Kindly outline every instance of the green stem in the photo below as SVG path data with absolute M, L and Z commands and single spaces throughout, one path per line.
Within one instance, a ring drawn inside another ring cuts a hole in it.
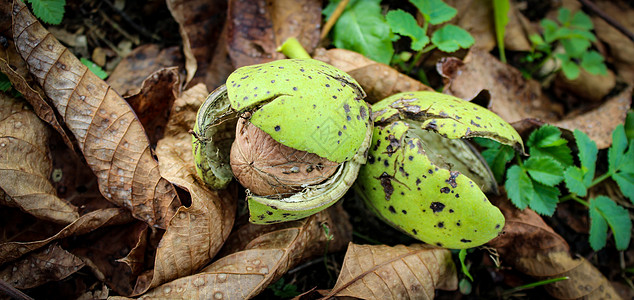
M 590 206 L 588 202 L 578 197 L 577 195 L 571 194 L 571 198 L 577 202 L 587 207 L 589 207 Z
M 310 59 L 311 57 L 295 37 L 291 37 L 286 39 L 282 45 L 275 50 L 281 52 L 289 58 L 306 58 Z
M 591 188 L 608 178 L 613 174 L 610 172 L 608 172 L 600 176 L 595 179 L 594 179 L 589 188 Z
M 506 294 L 511 294 L 519 291 L 536 287 L 544 285 L 553 283 L 564 280 L 568 280 L 570 278 L 566 276 L 563 277 L 561 277 L 544 280 L 533 283 L 528 284 L 517 287 L 514 288 L 504 292 Z

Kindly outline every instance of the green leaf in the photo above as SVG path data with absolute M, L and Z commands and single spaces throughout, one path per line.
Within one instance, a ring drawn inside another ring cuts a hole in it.
M 586 134 L 576 128 L 573 133 L 577 145 L 578 151 L 578 155 L 581 166 L 584 171 L 584 175 L 583 180 L 586 187 L 590 186 L 594 177 L 595 173 L 598 150 L 595 142 L 590 139 Z
M 511 147 L 506 145 L 503 145 L 496 148 L 491 148 L 483 151 L 481 154 L 489 166 L 495 177 L 497 182 L 502 182 L 506 168 L 507 163 L 513 159 L 515 151 Z
M 618 172 L 620 173 L 613 174 L 612 177 L 617 183 L 619 187 L 624 195 L 625 196 L 630 199 L 631 202 L 634 203 L 634 173 L 626 173 Z
M 268 288 L 272 290 L 275 295 L 276 296 L 282 298 L 292 298 L 297 296 L 301 294 L 297 289 L 296 285 L 290 283 L 286 284 L 284 278 L 280 278 L 279 280 L 269 286 Z
M 548 186 L 554 186 L 559 183 L 563 180 L 564 170 L 562 166 L 554 159 L 550 157 L 544 156 L 539 157 L 531 157 L 527 160 L 524 163 L 525 168 L 533 179 L 538 182 Z
M 66 0 L 27 0 L 32 5 L 33 13 L 44 22 L 49 24 L 56 25 L 60 24 L 63 18 L 65 11 Z
M 557 23 L 551 20 L 547 19 L 543 19 L 540 23 L 540 24 L 544 30 L 543 33 L 545 42 L 549 44 L 556 40 L 557 38 L 556 34 L 557 30 L 559 27 Z
M 583 12 L 583 11 L 580 10 L 575 13 L 570 21 L 570 26 L 580 29 L 590 30 L 593 29 L 593 25 L 592 21 L 588 15 Z
M 442 23 L 448 21 L 454 17 L 457 13 L 456 9 L 448 5 L 441 0 L 410 0 L 411 3 L 416 6 L 421 13 L 425 16 L 425 20 L 434 25 Z
M 572 61 L 566 56 L 566 60 L 562 59 L 562 70 L 567 78 L 571 80 L 578 78 L 580 71 L 579 67 L 576 63 Z M 558 59 L 565 56 L 557 55 Z
M 465 49 L 469 47 L 474 44 L 475 40 L 468 32 L 461 28 L 457 26 L 451 24 L 447 24 L 434 32 L 431 39 L 432 43 L 438 47 L 441 51 L 448 52 L 453 52 L 461 48 Z
M 560 41 L 567 55 L 572 58 L 581 58 L 581 57 L 591 45 L 591 43 L 588 39 L 584 38 L 575 37 L 571 38 L 563 39 Z
M 467 249 L 461 249 L 459 252 L 459 258 L 461 265 L 461 269 L 464 274 L 472 281 L 473 281 L 473 277 L 472 276 L 469 272 L 469 268 L 467 267 L 465 263 L 465 259 L 467 254 Z
M 535 45 L 541 45 L 546 44 L 540 35 L 536 34 L 533 34 L 529 35 L 529 40 Z
M 620 124 L 612 131 L 612 144 L 608 150 L 608 158 L 609 172 L 615 172 L 620 169 L 621 165 L 624 160 L 624 154 L 626 149 L 628 145 L 628 141 L 625 132 L 624 125 Z
M 411 49 L 416 51 L 420 51 L 425 46 L 429 43 L 429 39 L 423 29 L 417 23 L 414 17 L 410 14 L 402 10 L 398 9 L 387 12 L 386 19 L 393 32 L 402 35 L 410 37 L 412 41 L 411 44 Z
M 360 0 L 356 1 L 351 1 L 338 20 L 333 29 L 333 42 L 336 47 L 352 50 L 362 54 L 373 60 L 386 64 L 389 64 L 394 52 L 390 35 L 390 28 L 381 13 L 380 0 Z
M 590 228 L 590 242 L 591 246 L 594 250 L 598 250 L 604 247 L 607 239 L 607 224 L 613 232 L 617 250 L 624 250 L 628 247 L 631 237 L 632 223 L 627 210 L 617 204 L 609 198 L 605 196 L 599 196 L 590 201 L 590 217 L 591 221 Z
M 565 25 L 570 19 L 571 13 L 569 9 L 567 8 L 560 8 L 558 12 L 558 16 L 557 18 L 560 23 Z
M 587 195 L 587 187 L 583 181 L 583 177 L 584 173 L 581 169 L 575 166 L 571 166 L 566 169 L 564 176 L 564 180 L 566 185 L 570 192 L 583 197 Z
M 630 140 L 634 139 L 634 111 L 630 110 L 627 114 L 626 119 L 624 123 L 625 124 L 624 126 L 627 138 Z
M 507 179 L 505 183 L 505 187 L 509 198 L 511 201 L 517 208 L 522 209 L 526 208 L 529 205 L 534 194 L 533 182 L 525 171 L 517 165 L 513 165 L 508 169 L 507 174 Z
M 598 52 L 593 50 L 594 51 L 589 51 L 584 53 L 582 57 L 581 63 L 581 67 L 590 73 L 597 75 L 597 74 L 606 75 L 607 73 L 607 68 L 604 62 L 604 58 Z
M 100 67 L 93 62 L 85 58 L 81 58 L 80 61 L 91 71 L 101 79 L 104 79 L 108 77 L 108 74 Z
M 560 192 L 558 188 L 554 187 L 547 186 L 535 181 L 533 183 L 534 190 L 533 195 L 529 207 L 539 214 L 548 216 L 552 216 L 554 214 L 559 198 Z
M 508 13 L 510 9 L 510 5 L 509 0 L 493 0 L 494 19 L 495 23 L 496 38 L 500 57 L 502 62 L 506 63 L 506 59 L 504 49 L 505 49 L 504 44 L 505 27 L 509 21 Z
M 3 73 L 0 73 L 0 91 L 5 92 L 11 89 L 12 85 L 7 75 Z
M 545 125 L 532 132 L 527 141 L 527 144 L 529 148 L 529 153 L 532 157 L 541 156 L 546 156 L 551 157 L 558 161 L 562 166 L 566 167 L 573 164 L 573 160 L 570 148 L 567 145 L 567 140 L 562 138 L 560 129 L 551 125 Z

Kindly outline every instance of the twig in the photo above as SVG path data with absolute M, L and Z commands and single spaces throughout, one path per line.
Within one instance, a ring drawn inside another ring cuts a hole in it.
M 341 15 L 349 2 L 349 0 L 343 0 L 341 1 L 340 1 L 335 10 L 325 24 L 322 31 L 320 36 L 320 40 L 323 40 L 327 35 L 335 23 Z
M 616 29 L 628 37 L 632 41 L 634 41 L 634 34 L 626 28 L 620 23 L 603 11 L 593 3 L 589 0 L 577 0 L 581 3 Z
M 14 287 L 10 285 L 6 282 L 0 279 L 0 290 L 2 291 L 11 297 L 15 299 L 24 300 L 32 300 L 34 299 L 30 297 Z

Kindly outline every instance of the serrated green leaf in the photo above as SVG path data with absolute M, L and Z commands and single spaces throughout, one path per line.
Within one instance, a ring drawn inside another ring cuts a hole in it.
M 590 186 L 594 177 L 595 173 L 598 150 L 595 142 L 590 139 L 586 134 L 576 128 L 573 133 L 577 145 L 579 161 L 581 162 L 582 169 L 585 170 L 584 175 L 583 181 L 586 186 Z
M 569 60 L 562 60 L 562 70 L 567 78 L 571 80 L 577 79 L 580 73 L 580 70 L 577 64 L 574 62 L 568 59 Z
M 433 33 L 431 41 L 435 45 L 442 51 L 447 52 L 453 52 L 461 48 L 466 49 L 473 45 L 475 41 L 469 33 L 463 29 L 457 26 L 451 24 L 447 24 Z
M 581 29 L 589 30 L 593 29 L 593 25 L 592 21 L 588 15 L 583 12 L 583 11 L 580 10 L 575 13 L 570 21 L 570 26 Z
M 479 137 L 475 137 L 471 139 L 474 142 L 483 147 L 497 149 L 501 147 L 501 144 L 498 142 L 494 140 L 486 138 Z
M 591 46 L 591 42 L 588 39 L 576 37 L 571 38 L 561 39 L 561 44 L 564 48 L 567 55 L 572 58 L 580 58 L 587 50 Z
M 101 79 L 104 79 L 108 77 L 108 74 L 100 67 L 93 62 L 85 58 L 81 58 L 80 61 L 91 71 Z
M 505 28 L 509 21 L 508 13 L 510 9 L 510 5 L 509 0 L 493 0 L 493 4 L 496 38 L 498 47 L 501 61 L 506 62 L 504 42 Z
M 472 276 L 469 272 L 469 268 L 466 266 L 465 261 L 467 253 L 467 249 L 461 249 L 458 254 L 460 263 L 461 263 L 461 269 L 464 274 L 472 281 L 473 281 L 473 277 Z
M 591 42 L 597 41 L 596 40 L 596 36 L 590 32 L 586 30 L 578 29 L 570 29 L 569 34 L 566 38 L 576 38 L 585 39 Z
M 539 214 L 547 216 L 551 216 L 554 214 L 559 198 L 560 192 L 558 188 L 544 185 L 538 182 L 534 181 L 532 182 L 534 190 L 533 196 L 529 204 L 530 208 Z
M 402 10 L 398 9 L 387 12 L 386 19 L 393 32 L 402 35 L 407 36 L 411 38 L 411 49 L 416 51 L 420 51 L 425 46 L 429 43 L 429 38 L 421 27 L 417 23 L 414 17 L 410 14 Z
M 507 174 L 507 179 L 505 183 L 505 187 L 509 198 L 511 201 L 517 208 L 522 209 L 526 208 L 531 202 L 531 200 L 534 194 L 533 182 L 525 171 L 517 165 L 513 165 L 508 169 Z
M 627 173 L 619 172 L 611 176 L 613 180 L 615 180 L 622 192 L 624 196 L 630 199 L 631 202 L 634 203 L 634 173 Z
M 627 114 L 626 119 L 624 123 L 625 124 L 624 126 L 628 140 L 630 140 L 634 139 L 634 111 L 630 110 Z
M 598 75 L 596 74 L 607 75 L 607 68 L 604 62 L 604 58 L 598 52 L 594 51 L 588 51 L 582 55 L 581 66 L 587 71 L 592 74 Z
M 11 89 L 12 84 L 6 74 L 2 73 L 0 73 L 0 91 L 5 92 Z
M 434 25 L 443 23 L 453 18 L 457 13 L 456 9 L 448 5 L 441 0 L 410 0 L 411 3 L 424 15 L 426 20 L 430 23 Z
M 571 11 L 567 8 L 560 8 L 558 12 L 557 20 L 562 24 L 565 24 L 569 22 L 571 14 Z
M 534 157 L 539 156 L 544 156 L 551 157 L 558 161 L 562 166 L 566 167 L 573 164 L 573 160 L 570 148 L 567 145 L 567 140 L 561 138 L 561 131 L 557 127 L 550 125 L 545 125 L 532 132 L 527 141 L 527 145 L 529 146 L 529 154 Z
M 63 18 L 65 11 L 66 0 L 27 0 L 32 5 L 33 13 L 40 19 L 44 22 L 49 24 L 56 25 L 60 24 Z
M 491 148 L 483 151 L 481 154 L 489 166 L 494 175 L 497 182 L 502 182 L 506 168 L 507 163 L 511 161 L 515 154 L 514 150 L 510 146 L 503 145 L 496 148 Z
M 566 185 L 570 192 L 583 197 L 587 195 L 587 189 L 588 187 L 584 184 L 583 179 L 583 175 L 584 175 L 583 171 L 579 168 L 574 166 L 569 166 L 566 170 L 564 174 L 564 180 Z
M 550 157 L 544 156 L 539 157 L 531 157 L 524 162 L 524 166 L 532 178 L 536 181 L 545 185 L 550 186 L 554 186 L 559 183 L 563 180 L 564 168 L 554 159 Z
M 620 169 L 621 165 L 624 160 L 624 154 L 628 144 L 628 141 L 625 132 L 624 125 L 620 124 L 612 131 L 612 144 L 608 150 L 608 158 L 609 172 L 615 172 Z
M 386 64 L 389 64 L 394 52 L 390 35 L 390 29 L 381 12 L 380 0 L 359 0 L 350 2 L 336 23 L 333 30 L 333 44 L 338 48 L 348 49 L 362 54 L 373 60 Z
M 594 250 L 598 250 L 604 247 L 607 236 L 607 224 L 613 232 L 617 250 L 624 250 L 628 247 L 631 237 L 632 223 L 627 210 L 617 204 L 609 198 L 605 196 L 599 196 L 590 201 L 590 216 L 591 220 L 590 231 L 590 244 Z

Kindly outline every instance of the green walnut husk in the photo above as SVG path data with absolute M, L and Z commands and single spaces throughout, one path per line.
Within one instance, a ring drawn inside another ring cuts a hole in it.
M 276 141 L 291 148 L 312 153 L 340 164 L 335 174 L 320 184 L 306 186 L 303 190 L 288 197 L 270 196 L 259 196 L 246 191 L 251 223 L 263 224 L 294 220 L 308 216 L 327 208 L 341 198 L 352 185 L 357 176 L 360 166 L 365 163 L 373 128 L 370 106 L 363 100 L 365 93 L 357 82 L 347 74 L 325 63 L 311 59 L 285 59 L 263 64 L 239 68 L 228 77 L 226 85 L 213 92 L 199 109 L 193 140 L 193 149 L 199 176 L 213 188 L 224 188 L 232 179 L 229 157 L 230 146 L 235 136 L 234 129 L 238 118 L 248 116 L 249 122 L 268 134 Z
M 371 147 L 368 156 L 368 163 L 361 168 L 356 188 L 370 209 L 390 225 L 421 241 L 443 247 L 457 249 L 469 248 L 481 245 L 497 236 L 504 226 L 504 218 L 499 209 L 490 203 L 483 191 L 496 191 L 495 181 L 490 171 L 477 152 L 467 146 L 461 139 L 473 137 L 489 138 L 511 146 L 523 153 L 523 144 L 520 136 L 509 124 L 487 109 L 451 96 L 434 92 L 397 93 L 373 105 L 375 117 L 375 128 Z

